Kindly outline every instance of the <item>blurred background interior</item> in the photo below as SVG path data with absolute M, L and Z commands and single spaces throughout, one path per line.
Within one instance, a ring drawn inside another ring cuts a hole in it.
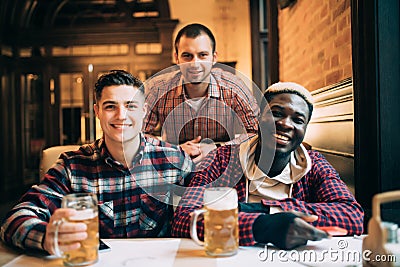
M 1 0 L 0 5 L 0 117 L 2 128 L 0 135 L 0 218 L 28 187 L 39 182 L 39 163 L 43 149 L 54 146 L 89 143 L 102 135 L 92 109 L 94 83 L 99 75 L 111 69 L 126 69 L 144 81 L 159 71 L 173 65 L 173 41 L 178 30 L 186 24 L 197 22 L 207 25 L 216 36 L 219 61 L 234 68 L 236 72 L 253 81 L 253 93 L 277 81 L 296 81 L 311 91 L 316 101 L 314 114 L 305 139 L 313 148 L 323 153 L 339 172 L 366 211 L 367 223 L 370 213 L 372 196 L 376 193 L 400 189 L 400 176 L 397 168 L 400 148 L 399 0 L 209 0 L 194 1 L 180 0 Z M 400 203 L 391 203 L 384 206 L 382 213 L 384 220 L 400 223 Z

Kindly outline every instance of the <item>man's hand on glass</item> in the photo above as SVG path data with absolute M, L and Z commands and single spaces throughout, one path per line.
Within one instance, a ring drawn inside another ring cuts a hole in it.
M 58 240 L 59 248 L 63 251 L 68 251 L 77 249 L 81 246 L 79 241 L 85 240 L 87 237 L 87 227 L 85 223 L 78 223 L 68 222 L 63 219 L 75 215 L 76 211 L 77 210 L 64 208 L 58 208 L 53 214 L 50 218 L 50 220 L 46 228 L 46 232 L 43 247 L 49 254 L 54 255 L 55 253 L 55 232 L 58 227 Z

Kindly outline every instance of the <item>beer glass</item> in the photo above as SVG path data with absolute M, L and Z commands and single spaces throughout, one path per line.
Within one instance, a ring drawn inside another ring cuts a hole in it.
M 55 251 L 57 256 L 62 257 L 64 265 L 69 266 L 79 266 L 92 264 L 98 261 L 99 233 L 98 210 L 98 204 L 96 195 L 89 193 L 78 193 L 74 194 L 70 194 L 63 197 L 61 207 L 64 208 L 71 208 L 77 211 L 75 215 L 67 218 L 63 218 L 59 223 L 56 223 L 56 227 L 54 240 L 55 246 Z M 63 252 L 59 249 L 58 238 L 58 226 L 64 222 L 84 222 L 87 226 L 87 239 L 80 241 L 81 245 L 79 249 Z
M 238 201 L 236 189 L 225 187 L 218 187 L 216 188 L 205 188 L 203 201 L 204 203 L 203 209 L 197 210 L 192 213 L 190 229 L 191 238 L 198 244 L 204 246 L 206 254 L 210 256 L 228 256 L 235 255 L 238 250 L 239 243 L 238 214 Z M 199 215 L 204 215 L 204 242 L 200 241 L 197 234 L 197 227 L 196 227 Z

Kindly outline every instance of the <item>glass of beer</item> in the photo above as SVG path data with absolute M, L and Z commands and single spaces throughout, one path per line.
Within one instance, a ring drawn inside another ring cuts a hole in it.
M 89 193 L 77 193 L 75 194 L 70 194 L 63 197 L 61 207 L 64 208 L 71 208 L 77 211 L 75 215 L 67 218 L 63 218 L 63 221 L 68 222 L 84 222 L 87 226 L 87 239 L 80 241 L 81 245 L 79 249 L 63 252 L 60 251 L 58 241 L 58 227 L 56 228 L 55 235 L 55 250 L 57 256 L 62 257 L 64 265 L 69 266 L 80 266 L 92 264 L 98 261 L 99 233 L 98 210 L 98 203 L 96 195 Z
M 236 189 L 225 187 L 218 187 L 216 188 L 205 188 L 203 201 L 204 205 L 203 209 L 197 210 L 192 213 L 190 230 L 191 238 L 198 244 L 204 246 L 206 254 L 210 256 L 229 256 L 237 254 L 239 244 L 238 211 L 238 199 Z M 199 215 L 204 215 L 204 242 L 200 241 L 197 234 L 197 223 Z

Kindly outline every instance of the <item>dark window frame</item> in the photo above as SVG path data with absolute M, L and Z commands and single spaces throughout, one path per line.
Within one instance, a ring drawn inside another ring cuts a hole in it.
M 264 0 L 250 0 L 250 7 L 251 29 L 252 35 L 251 39 L 252 49 L 252 78 L 255 84 L 263 91 L 271 84 L 279 81 L 279 46 L 278 25 L 277 21 L 278 15 L 278 6 L 276 0 L 272 0 L 268 1 Z
M 398 154 L 400 150 L 400 141 L 398 137 L 400 130 L 400 93 L 399 86 L 400 82 L 399 73 L 399 2 L 395 0 L 382 1 L 376 0 L 351 0 L 353 69 L 354 110 L 355 128 L 355 187 L 356 197 L 365 210 L 365 218 L 364 222 L 366 227 L 371 214 L 372 198 L 378 193 L 400 189 L 400 181 L 398 173 Z M 400 202 L 384 205 L 381 214 L 383 220 L 400 223 Z

